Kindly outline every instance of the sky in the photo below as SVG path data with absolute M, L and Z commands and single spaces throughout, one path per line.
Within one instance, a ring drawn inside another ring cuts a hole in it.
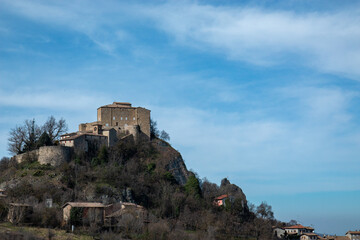
M 296 220 L 304 225 L 314 227 L 316 232 L 343 235 L 349 230 L 360 229 L 360 96 L 360 3 L 356 1 L 315 1 L 311 0 L 265 1 L 112 1 L 0 0 L 0 156 L 11 156 L 7 149 L 8 131 L 28 119 L 34 119 L 40 125 L 51 115 L 58 119 L 65 118 L 71 131 L 76 131 L 79 123 L 96 121 L 96 108 L 116 101 L 127 102 L 150 109 L 152 118 L 157 121 L 159 128 L 167 131 L 171 138 L 170 142 L 174 148 L 180 151 L 188 168 L 196 172 L 201 177 L 218 184 L 225 177 L 242 188 L 249 202 L 259 204 L 264 201 L 271 205 L 277 219 L 284 221 Z

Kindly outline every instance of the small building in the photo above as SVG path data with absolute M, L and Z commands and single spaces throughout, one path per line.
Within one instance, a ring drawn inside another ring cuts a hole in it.
M 297 235 L 301 235 L 307 233 L 313 233 L 314 231 L 314 229 L 313 228 L 304 226 L 300 224 L 299 224 L 291 226 L 285 227 L 284 228 L 285 232 L 286 230 L 287 235 L 292 235 L 296 234 Z
M 305 233 L 300 236 L 300 240 L 318 240 L 318 235 L 314 233 Z
M 80 226 L 90 226 L 94 224 L 100 226 L 104 225 L 105 210 L 104 212 L 105 207 L 102 203 L 92 202 L 68 202 L 62 206 L 63 210 L 63 224 L 66 225 L 68 224 Z
M 102 146 L 108 146 L 108 136 L 95 134 L 91 133 L 79 133 L 77 134 L 72 133 L 68 134 L 62 135 L 60 141 L 60 145 L 69 147 L 73 147 L 75 152 L 87 152 L 89 149 L 94 147 L 99 148 Z
M 140 224 L 149 222 L 148 221 L 148 213 L 144 207 L 136 204 L 135 203 L 121 202 L 120 204 L 116 204 L 108 206 L 108 210 L 106 212 L 110 213 L 105 217 L 105 226 L 108 227 L 121 227 L 127 224 L 126 221 L 130 219 L 134 220 L 138 220 Z
M 273 227 L 273 233 L 275 237 L 279 238 L 283 238 L 285 235 L 285 230 L 283 228 L 279 227 Z
M 233 197 L 228 195 L 229 194 L 225 194 L 220 196 L 219 196 L 215 198 L 214 202 L 216 206 L 226 206 L 226 202 L 227 200 L 231 202 L 233 202 Z
M 349 240 L 360 240 L 360 231 L 349 231 L 346 233 L 346 237 L 347 236 Z
M 33 212 L 33 208 L 31 205 L 18 203 L 10 203 L 9 205 L 9 209 L 7 219 L 10 222 L 14 224 L 25 223 L 30 223 L 31 219 L 31 215 Z

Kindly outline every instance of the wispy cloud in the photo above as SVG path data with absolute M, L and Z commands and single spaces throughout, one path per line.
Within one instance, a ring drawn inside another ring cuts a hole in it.
M 209 5 L 202 5 L 195 3 L 173 3 L 143 9 L 143 12 L 156 22 L 159 27 L 174 37 L 178 43 L 212 52 L 226 55 L 229 59 L 238 60 L 258 65 L 270 65 L 283 64 L 289 61 L 295 63 L 312 67 L 321 71 L 342 74 L 358 78 L 360 74 L 358 66 L 360 62 L 360 47 L 358 43 L 360 39 L 359 11 L 355 9 L 330 13 L 322 12 L 297 13 L 288 11 L 266 10 L 260 8 L 236 7 L 217 7 Z
M 96 45 L 109 54 L 116 54 L 116 49 L 126 40 L 135 40 L 124 26 L 129 22 L 145 25 L 155 21 L 157 27 L 171 36 L 178 44 L 217 54 L 224 55 L 229 59 L 264 66 L 270 66 L 289 63 L 310 67 L 322 72 L 333 73 L 359 79 L 360 73 L 358 66 L 360 62 L 360 21 L 359 12 L 356 8 L 329 12 L 299 12 L 280 10 L 270 10 L 259 7 L 235 6 L 230 7 L 206 5 L 191 1 L 148 4 L 147 5 L 127 4 L 111 1 L 106 3 L 75 1 L 68 2 L 48 1 L 12 1 L 4 0 L 3 2 L 11 11 L 36 21 L 64 27 L 84 34 L 90 38 Z
M 105 95 L 99 94 L 95 92 L 70 90 L 66 89 L 38 89 L 22 88 L 21 90 L 17 90 L 13 92 L 0 91 L 0 106 L 3 107 L 29 108 L 52 109 L 75 110 L 79 109 L 86 110 L 93 110 L 93 106 L 95 106 L 100 102 L 109 102 L 109 100 Z

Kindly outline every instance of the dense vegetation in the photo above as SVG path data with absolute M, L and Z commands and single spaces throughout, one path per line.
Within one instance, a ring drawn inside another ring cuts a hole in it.
M 164 151 L 175 151 L 169 144 L 155 137 L 153 140 L 136 143 L 132 141 L 124 141 L 111 148 L 104 147 L 81 154 L 74 155 L 72 161 L 55 168 L 48 165 L 41 165 L 31 156 L 19 165 L 12 159 L 3 158 L 0 162 L 0 183 L 6 182 L 8 196 L 7 201 L 31 203 L 35 207 L 31 223 L 46 227 L 59 227 L 61 223 L 61 206 L 68 201 L 100 201 L 106 203 L 112 203 L 120 201 L 131 201 L 143 206 L 150 212 L 150 222 L 145 229 L 141 224 L 129 223 L 126 231 L 119 233 L 105 233 L 109 236 L 114 234 L 131 239 L 272 239 L 271 226 L 276 224 L 270 207 L 265 203 L 256 208 L 249 209 L 241 189 L 224 179 L 220 187 L 206 180 L 200 180 L 196 174 L 190 172 L 186 185 L 179 185 L 172 173 L 166 167 L 169 161 Z M 214 198 L 222 194 L 229 194 L 235 195 L 235 202 L 227 203 L 226 207 L 215 207 Z M 45 209 L 46 198 L 52 198 L 56 208 Z M 6 204 L 2 203 L 0 207 L 0 218 L 5 216 Z M 95 234 L 101 234 L 105 236 L 101 229 L 90 229 Z

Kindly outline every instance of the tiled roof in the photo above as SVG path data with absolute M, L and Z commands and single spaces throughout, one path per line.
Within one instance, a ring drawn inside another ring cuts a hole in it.
M 113 108 L 135 108 L 131 106 L 131 103 L 123 102 L 112 102 L 114 103 L 110 104 L 99 107 L 100 108 L 108 107 Z
M 301 235 L 312 236 L 319 236 L 317 234 L 313 233 L 304 233 Z
M 228 197 L 228 195 L 226 194 L 219 196 L 214 199 L 216 200 L 221 200 Z
M 349 231 L 345 234 L 349 234 L 347 233 L 355 235 L 360 235 L 360 231 Z
M 68 205 L 72 206 L 73 207 L 87 207 L 92 208 L 90 207 L 97 208 L 102 208 L 106 206 L 101 203 L 95 202 L 68 202 L 62 206 L 63 208 Z
M 25 207 L 29 207 L 32 205 L 27 204 L 15 203 L 11 203 L 8 205 L 12 206 Z
M 296 225 L 290 226 L 287 227 L 284 227 L 284 229 L 303 229 L 314 230 L 314 229 L 310 227 L 306 227 L 300 224 Z
M 108 137 L 103 135 L 91 133 L 79 133 L 79 134 L 71 136 L 71 137 L 64 138 L 59 141 L 64 141 L 73 140 L 77 138 L 85 135 L 90 136 L 106 137 Z

